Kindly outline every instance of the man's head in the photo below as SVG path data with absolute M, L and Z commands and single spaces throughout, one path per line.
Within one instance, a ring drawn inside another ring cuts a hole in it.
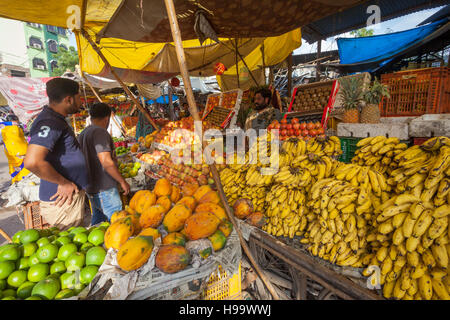
M 254 102 L 256 110 L 262 110 L 268 107 L 270 103 L 272 95 L 271 91 L 267 89 L 261 89 L 255 92 Z
M 111 109 L 107 104 L 103 103 L 96 103 L 89 109 L 89 113 L 91 117 L 91 121 L 96 125 L 104 128 L 107 129 L 109 125 L 111 113 Z
M 81 97 L 79 91 L 79 86 L 77 82 L 69 79 L 63 78 L 54 78 L 46 83 L 46 92 L 49 99 L 49 105 L 55 108 L 66 115 L 77 113 L 79 111 L 82 104 Z

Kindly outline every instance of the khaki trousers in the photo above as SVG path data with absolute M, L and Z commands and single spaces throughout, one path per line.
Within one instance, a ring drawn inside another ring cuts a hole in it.
M 56 227 L 61 230 L 67 229 L 73 226 L 79 226 L 83 221 L 85 210 L 85 192 L 86 191 L 82 190 L 77 193 L 79 194 L 74 194 L 70 207 L 67 202 L 61 207 L 54 205 L 54 202 L 40 201 L 40 213 L 44 220 L 52 226 Z

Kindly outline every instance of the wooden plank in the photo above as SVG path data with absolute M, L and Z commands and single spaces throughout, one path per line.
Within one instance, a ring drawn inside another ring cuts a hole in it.
M 383 300 L 383 297 L 370 290 L 361 287 L 349 279 L 318 263 L 311 257 L 292 247 L 270 236 L 259 230 L 257 230 L 251 234 L 252 241 L 256 241 L 258 245 L 259 245 L 266 249 L 279 258 L 287 262 L 295 268 L 304 273 L 313 280 L 345 299 L 379 300 Z

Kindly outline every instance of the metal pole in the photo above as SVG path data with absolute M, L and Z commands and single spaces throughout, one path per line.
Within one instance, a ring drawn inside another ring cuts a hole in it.
M 189 107 L 194 120 L 197 121 L 201 121 L 195 101 L 193 93 L 182 44 L 181 33 L 179 27 L 174 5 L 173 0 L 164 0 L 175 46 L 178 60 L 187 96 Z M 238 226 L 234 216 L 228 203 L 221 184 L 219 174 L 214 164 L 210 165 L 211 173 L 215 182 L 219 195 L 228 217 L 238 234 L 242 248 L 247 255 L 250 261 L 275 300 L 279 300 L 279 296 L 253 256 Z
M 318 61 L 316 67 L 316 81 L 319 82 L 321 77 L 320 74 L 320 61 Z M 321 51 L 322 40 L 318 40 L 317 58 L 318 59 L 320 59 Z
M 287 59 L 288 71 L 288 75 L 287 73 L 288 79 L 287 87 L 288 93 L 288 97 L 291 97 L 292 93 L 292 74 L 293 56 L 291 51 Z

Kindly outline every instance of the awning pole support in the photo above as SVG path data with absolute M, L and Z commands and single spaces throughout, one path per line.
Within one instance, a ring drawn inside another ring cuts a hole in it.
M 150 115 L 146 109 L 141 105 L 139 101 L 120 78 L 114 70 L 101 51 L 86 31 L 85 29 L 80 29 L 81 33 L 84 37 L 89 43 L 99 56 L 105 64 L 110 70 L 113 76 L 114 76 L 126 93 L 133 101 L 146 118 L 157 131 L 159 131 L 159 128 Z
M 189 108 L 194 120 L 197 121 L 201 121 L 196 104 L 193 93 L 184 53 L 181 35 L 177 19 L 173 0 L 164 0 L 175 46 L 181 73 L 186 91 Z M 217 169 L 214 163 L 209 166 L 218 191 L 219 195 L 228 217 L 237 232 L 242 247 L 247 256 L 269 291 L 275 300 L 279 300 L 279 297 L 273 286 L 253 256 L 240 230 L 226 198 Z M 202 145 L 204 142 L 203 137 L 201 137 Z

